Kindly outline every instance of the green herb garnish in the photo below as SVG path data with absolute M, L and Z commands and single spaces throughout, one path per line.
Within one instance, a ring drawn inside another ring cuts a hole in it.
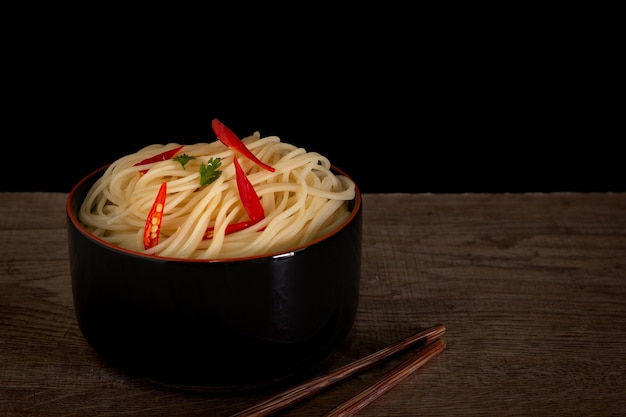
M 191 159 L 195 159 L 195 157 L 194 156 L 190 156 L 186 154 L 182 154 L 173 158 L 173 159 L 181 164 L 184 169 L 186 165 Z
M 217 169 L 221 166 L 221 162 L 220 158 L 210 158 L 207 162 L 207 164 L 202 163 L 199 170 L 200 174 L 200 187 L 210 184 L 218 178 L 219 178 L 222 172 Z

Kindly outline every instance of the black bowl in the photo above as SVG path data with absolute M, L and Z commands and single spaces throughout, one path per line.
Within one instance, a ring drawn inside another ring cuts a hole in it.
M 88 343 L 106 360 L 122 369 L 167 383 L 233 389 L 257 386 L 281 380 L 313 366 L 338 347 L 352 329 L 358 304 L 361 267 L 362 203 L 359 190 L 351 204 L 352 215 L 338 230 L 306 246 L 267 256 L 222 261 L 192 260 L 148 256 L 109 244 L 89 233 L 78 221 L 77 213 L 89 189 L 107 167 L 103 167 L 84 178 L 71 191 L 67 200 L 68 239 L 74 307 L 79 326 Z M 338 174 L 347 175 L 334 167 Z

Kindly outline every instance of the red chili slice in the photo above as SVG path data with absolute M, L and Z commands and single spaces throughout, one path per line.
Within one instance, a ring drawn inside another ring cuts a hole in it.
M 148 249 L 158 244 L 160 233 L 161 223 L 165 204 L 167 189 L 167 183 L 163 182 L 161 185 L 147 218 L 144 231 L 144 248 Z
M 257 223 L 260 219 L 253 221 L 254 220 L 240 222 L 227 225 L 225 231 L 225 235 L 227 235 L 247 228 Z M 211 239 L 214 235 L 214 227 L 208 227 L 204 235 L 203 240 Z
M 236 156 L 234 159 L 234 163 L 236 175 L 236 180 L 240 199 L 246 212 L 251 220 L 256 222 L 264 218 L 264 209 L 253 186 L 238 162 Z
M 163 152 L 134 164 L 133 166 L 138 166 L 151 163 L 172 159 L 185 145 L 182 145 L 167 151 Z M 146 173 L 148 169 L 139 171 L 141 173 Z
M 218 139 L 225 145 L 231 149 L 237 151 L 263 168 L 271 172 L 275 172 L 275 169 L 259 160 L 245 145 L 238 137 L 235 133 L 217 119 L 212 119 L 212 128 Z

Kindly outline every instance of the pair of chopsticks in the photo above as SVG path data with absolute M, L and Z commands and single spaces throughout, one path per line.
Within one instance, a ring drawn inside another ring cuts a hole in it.
M 445 341 L 440 339 L 447 329 L 442 325 L 436 325 L 413 335 L 356 361 L 305 382 L 242 411 L 234 414 L 229 417 L 264 417 L 283 410 L 299 402 L 369 369 L 390 358 L 394 355 L 416 345 L 422 346 L 417 352 L 384 375 L 375 383 L 349 400 L 330 411 L 325 417 L 352 416 L 392 388 L 443 350 L 445 346 Z

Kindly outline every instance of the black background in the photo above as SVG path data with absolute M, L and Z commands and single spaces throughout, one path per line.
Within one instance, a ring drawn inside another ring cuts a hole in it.
M 138 37 L 112 41 L 108 35 L 80 38 L 74 32 L 51 37 L 37 36 L 28 48 L 19 47 L 5 66 L 10 72 L 5 82 L 4 162 L 0 191 L 69 191 L 82 176 L 124 155 L 152 143 L 215 141 L 209 122 L 217 117 L 242 137 L 257 131 L 324 155 L 355 179 L 363 192 L 499 192 L 626 191 L 623 170 L 622 84 L 619 55 L 603 41 L 612 33 L 598 34 L 595 28 L 587 30 L 575 24 L 553 31 L 548 23 L 540 30 L 523 22 L 506 31 L 506 22 L 486 29 L 467 27 L 446 36 L 444 29 L 434 34 L 401 24 L 394 33 L 372 28 L 328 42 L 314 36 L 289 41 L 285 33 L 275 33 L 283 41 L 278 49 L 275 42 L 247 37 L 245 45 L 231 46 L 218 39 L 192 45 Z

